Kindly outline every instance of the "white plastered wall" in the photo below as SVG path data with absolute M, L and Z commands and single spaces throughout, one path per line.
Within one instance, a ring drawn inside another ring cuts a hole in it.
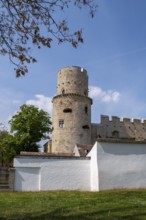
M 96 141 L 93 147 L 89 153 L 88 153 L 87 157 L 90 157 L 91 159 L 90 173 L 91 187 L 91 191 L 99 191 L 99 178 L 98 173 L 99 175 L 98 168 L 97 153 L 97 143 Z
M 19 156 L 21 157 L 16 157 L 14 160 L 14 165 L 16 170 L 15 177 L 15 190 L 18 191 L 29 191 L 52 190 L 81 190 L 90 191 L 90 160 L 89 158 L 85 159 L 75 158 L 74 159 L 54 158 L 55 159 L 47 158 L 23 157 Z
M 91 151 L 88 155 L 91 156 L 91 189 L 99 191 L 100 190 L 114 189 L 123 188 L 146 188 L 146 144 L 119 143 L 109 143 L 97 142 L 94 146 Z M 97 179 L 97 184 L 96 182 Z

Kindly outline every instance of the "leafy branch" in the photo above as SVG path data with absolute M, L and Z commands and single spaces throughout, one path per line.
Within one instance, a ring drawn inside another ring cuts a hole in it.
M 11 62 L 14 64 L 17 77 L 24 75 L 28 72 L 27 64 L 37 62 L 36 58 L 31 56 L 31 46 L 34 45 L 39 49 L 43 46 L 50 48 L 52 45 L 52 41 L 56 40 L 58 44 L 66 42 L 69 42 L 73 47 L 77 48 L 79 43 L 83 43 L 82 30 L 78 30 L 72 33 L 70 32 L 70 28 L 68 25 L 67 20 L 63 19 L 60 21 L 56 19 L 55 14 L 60 11 L 63 11 L 68 8 L 73 2 L 75 6 L 81 9 L 87 7 L 92 18 L 93 17 L 98 6 L 94 2 L 94 0 L 73 0 L 75 1 L 67 0 L 9 0 L 0 0 L 0 55 L 8 55 Z

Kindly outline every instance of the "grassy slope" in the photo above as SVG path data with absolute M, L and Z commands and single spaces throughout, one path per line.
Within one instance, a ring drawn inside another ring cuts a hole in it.
M 59 219 L 68 220 L 73 220 L 82 219 L 86 220 L 90 219 L 107 220 L 117 220 L 121 219 L 128 220 L 146 220 L 146 190 L 142 190 L 124 191 L 120 191 L 91 192 L 71 192 L 65 191 L 43 192 L 25 192 L 21 193 L 17 192 L 13 193 L 8 193 L 4 192 L 0 193 L 0 219 L 25 219 L 48 220 L 46 219 L 53 220 Z

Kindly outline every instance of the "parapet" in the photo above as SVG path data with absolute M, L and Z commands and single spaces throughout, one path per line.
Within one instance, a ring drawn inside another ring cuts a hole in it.
M 131 119 L 127 117 L 121 118 L 116 116 L 112 116 L 110 121 L 110 119 L 109 116 L 105 115 L 101 115 L 101 123 L 97 125 L 97 136 L 101 136 L 99 137 L 106 139 L 104 138 L 126 139 L 132 140 L 131 139 L 131 138 L 135 140 L 136 141 L 145 141 L 146 139 L 146 119 L 144 119 L 142 120 L 137 118 Z
M 133 119 L 133 123 L 136 124 L 141 124 L 143 122 L 139 119 Z
M 77 66 L 73 66 L 69 67 L 70 66 L 66 66 L 62 68 L 57 72 L 60 73 L 64 71 L 69 73 L 70 72 L 77 72 L 80 73 L 78 72 L 83 72 L 87 74 L 87 70 L 85 68 Z
M 112 122 L 115 123 L 120 123 L 120 118 L 116 116 L 112 116 Z
M 112 119 L 110 120 L 109 116 L 105 115 L 101 115 L 101 124 L 106 124 L 110 122 L 116 123 L 120 123 L 120 118 L 116 116 L 112 116 Z
M 131 119 L 127 117 L 121 117 L 121 118 L 117 116 L 111 116 L 111 121 L 110 118 L 108 115 L 101 115 L 101 124 L 104 124 L 109 122 L 112 123 L 116 123 L 114 122 L 119 123 L 117 122 L 121 123 L 125 123 L 138 124 L 146 124 L 146 119 L 133 118 Z
M 123 119 L 122 117 L 122 122 L 125 123 L 131 123 L 131 119 L 126 117 L 124 117 Z
M 109 116 L 105 115 L 101 115 L 101 124 L 104 124 L 109 122 Z
M 71 67 L 65 67 L 61 69 L 58 73 L 57 93 L 58 95 L 62 94 L 73 93 L 77 93 L 86 96 L 88 96 L 88 78 L 87 71 L 83 68 L 77 66 L 73 66 Z

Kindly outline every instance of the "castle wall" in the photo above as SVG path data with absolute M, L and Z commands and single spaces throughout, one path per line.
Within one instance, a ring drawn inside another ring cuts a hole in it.
M 101 123 L 97 125 L 97 137 L 106 138 L 114 138 L 133 139 L 141 141 L 142 140 L 146 140 L 146 120 L 140 121 L 142 120 L 136 119 L 131 120 L 130 118 L 126 118 L 120 119 L 119 117 L 113 116 L 112 117 L 111 121 L 108 116 L 102 115 L 101 118 Z
M 90 158 L 63 157 L 47 157 L 39 156 L 41 157 L 35 156 L 17 156 L 14 160 L 14 164 L 16 172 L 15 173 L 15 186 L 14 191 L 35 191 L 56 190 L 85 190 L 90 191 Z
M 14 161 L 15 173 L 15 191 L 28 191 L 61 190 L 77 190 L 96 191 L 127 188 L 125 189 L 140 188 L 146 188 L 146 174 L 145 170 L 146 164 L 146 142 L 123 142 L 119 143 L 114 141 L 115 142 L 96 142 L 91 150 L 86 157 L 70 157 L 37 156 L 19 156 L 15 157 Z
M 145 170 L 146 166 L 146 143 L 120 143 L 116 142 L 111 143 L 105 142 L 96 142 L 94 146 L 90 152 L 87 156 L 91 156 L 91 190 L 94 191 L 125 188 L 146 188 L 146 174 Z

